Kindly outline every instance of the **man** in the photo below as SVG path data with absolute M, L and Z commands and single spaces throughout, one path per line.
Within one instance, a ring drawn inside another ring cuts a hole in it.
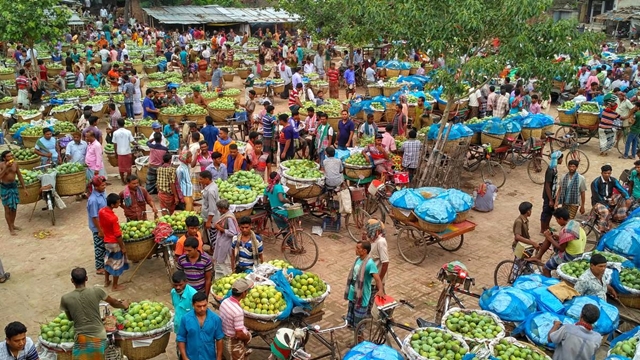
M 247 296 L 248 292 L 253 285 L 252 280 L 241 278 L 235 281 L 232 286 L 231 296 L 224 300 L 220 306 L 219 311 L 222 322 L 222 328 L 225 336 L 227 337 L 226 342 L 226 348 L 231 357 L 231 360 L 243 360 L 248 359 L 247 345 L 251 340 L 251 335 L 244 323 L 244 313 L 240 301 Z
M 214 124 L 213 118 L 210 115 L 205 118 L 206 123 L 200 131 L 204 138 L 207 143 L 210 152 L 212 152 L 214 145 L 217 140 L 219 134 L 219 130 Z
M 263 145 L 265 153 L 269 154 L 268 162 L 272 162 L 275 163 L 275 157 L 272 155 L 277 154 L 277 148 L 275 148 L 276 144 L 273 143 L 273 138 L 274 134 L 277 130 L 277 121 L 273 114 L 275 109 L 273 105 L 267 105 L 265 109 L 266 111 L 260 120 L 262 125 L 263 133 Z M 270 169 L 270 164 L 267 170 L 268 172 Z
M 87 143 L 81 139 L 81 133 L 76 131 L 72 135 L 74 140 L 68 144 L 65 149 L 65 158 L 67 162 L 80 164 L 85 166 L 85 159 L 87 148 Z
M 217 231 L 216 238 L 216 244 L 213 255 L 213 259 L 215 263 L 215 278 L 218 279 L 230 275 L 233 271 L 231 264 L 232 240 L 239 233 L 238 224 L 233 212 L 229 211 L 229 201 L 222 199 L 216 203 L 216 205 L 220 214 L 220 219 L 213 225 Z
M 97 124 L 99 120 L 100 119 L 96 116 L 88 116 L 87 120 L 89 124 L 82 132 L 83 136 L 83 140 L 86 140 L 86 136 L 87 132 L 92 131 L 97 141 L 101 144 L 103 144 L 103 136 L 101 131 L 98 127 Z
M 509 108 L 509 99 L 507 95 L 507 92 L 503 87 L 500 91 L 500 95 L 496 95 L 495 106 L 493 112 L 493 116 L 496 117 L 503 118 L 506 114 Z
M 237 144 L 233 143 L 229 145 L 229 154 L 227 158 L 227 174 L 231 175 L 236 172 L 243 170 L 246 171 L 247 169 L 247 161 L 245 158 L 245 156 L 239 153 Z
M 302 71 L 302 67 L 297 67 L 293 70 L 292 81 L 292 86 L 295 90 L 296 89 L 298 88 L 297 84 L 303 85 Z M 301 90 L 297 92 L 301 93 L 299 94 L 303 94 L 303 90 Z
M 545 173 L 545 179 L 543 187 L 543 194 L 542 192 L 543 204 L 540 220 L 541 224 L 541 228 L 540 232 L 543 233 L 549 229 L 551 218 L 554 212 L 557 186 L 558 171 L 557 166 L 562 163 L 563 155 L 561 151 L 557 150 L 552 153 L 550 163 Z
M 102 147 L 100 143 L 96 138 L 93 131 L 88 131 L 85 135 L 87 143 L 87 151 L 85 157 L 85 162 L 87 166 L 87 172 L 88 178 L 97 175 L 107 175 L 104 169 L 103 158 L 103 152 Z
M 25 325 L 16 321 L 8 324 L 5 328 L 5 341 L 0 342 L 0 359 L 13 360 L 39 360 L 39 355 L 37 349 L 32 340 L 26 336 L 27 329 Z
M 163 163 L 163 159 L 164 155 L 168 152 L 168 148 L 162 144 L 162 134 L 159 132 L 154 132 L 152 135 L 154 139 L 147 142 L 147 146 L 149 147 L 149 160 L 146 183 L 145 186 L 148 192 L 153 194 L 157 194 L 157 189 L 156 185 L 157 181 L 157 170 Z
M 107 206 L 106 195 L 105 191 L 106 187 L 106 179 L 101 176 L 94 176 L 91 180 L 89 185 L 92 190 L 87 202 L 88 226 L 92 233 L 94 248 L 94 257 L 96 272 L 97 275 L 105 275 L 104 264 L 105 247 L 104 242 L 104 234 L 101 228 L 99 220 L 99 210 Z
M 353 147 L 353 138 L 355 130 L 355 124 L 350 118 L 348 114 L 347 110 L 342 110 L 341 115 L 341 119 L 338 123 L 337 148 L 343 150 L 347 147 Z
M 584 272 L 579 278 L 574 287 L 579 294 L 583 296 L 596 296 L 605 301 L 608 292 L 613 298 L 617 298 L 617 294 L 611 285 L 611 280 L 612 270 L 607 268 L 607 259 L 601 254 L 592 254 L 590 260 L 590 266 L 589 270 Z
M 217 89 L 221 89 L 224 83 L 224 81 L 222 71 L 219 67 L 219 63 L 217 61 L 213 61 L 211 65 L 212 65 L 211 91 L 215 91 Z
M 548 335 L 548 341 L 553 342 L 556 346 L 553 356 L 553 360 L 562 360 L 566 359 L 579 360 L 590 360 L 595 359 L 595 354 L 601 344 L 602 336 L 593 330 L 593 326 L 600 317 L 600 311 L 598 307 L 592 304 L 586 304 L 582 309 L 579 321 L 575 324 L 564 324 L 560 321 L 554 321 L 553 326 Z
M 625 219 L 627 215 L 627 210 L 631 202 L 629 195 L 626 189 L 621 185 L 617 179 L 611 176 L 612 170 L 611 165 L 605 165 L 601 167 L 601 176 L 594 179 L 590 186 L 591 194 L 591 201 L 592 207 L 596 212 L 598 216 L 598 220 L 596 225 L 601 233 L 603 233 L 609 230 L 609 220 L 621 221 Z M 614 193 L 614 189 L 617 189 L 618 193 Z
M 163 129 L 162 126 L 159 122 L 155 121 L 157 122 L 153 122 L 151 126 L 153 131 L 150 135 L 148 139 L 149 140 L 153 140 L 154 138 L 154 134 L 156 134 L 157 133 L 161 135 L 161 138 L 160 142 L 162 146 L 167 147 L 167 152 L 169 144 L 168 140 L 164 137 L 163 133 Z
M 302 103 L 300 97 L 301 92 L 302 93 L 303 89 L 303 85 L 302 83 L 298 83 L 289 93 L 288 102 L 288 106 L 291 112 L 296 111 L 298 111 L 301 107 L 302 109 Z
M 281 96 L 284 100 L 285 99 L 289 98 L 288 97 L 283 95 L 288 95 L 289 92 L 293 89 L 291 84 L 292 78 L 292 72 L 291 68 L 287 65 L 285 60 L 283 58 L 277 68 L 278 71 L 280 75 L 280 78 L 284 81 L 285 89 Z
M 355 68 L 353 64 L 351 64 L 348 69 L 344 72 L 344 77 L 346 85 L 346 98 L 349 99 L 351 94 L 355 94 L 355 86 L 356 88 L 355 79 Z
M 347 321 L 350 326 L 355 328 L 361 320 L 371 315 L 369 306 L 370 302 L 372 285 L 373 280 L 375 280 L 375 285 L 378 290 L 375 296 L 384 298 L 384 290 L 381 278 L 380 278 L 376 264 L 370 255 L 371 247 L 371 243 L 359 241 L 356 245 L 355 251 L 357 256 L 348 276 L 344 295 L 344 299 L 349 301 L 348 309 L 346 317 Z
M 199 181 L 202 188 L 202 200 L 201 215 L 205 222 L 205 227 L 208 241 L 212 249 L 214 248 L 216 239 L 216 230 L 213 226 L 213 223 L 217 222 L 220 216 L 216 204 L 219 199 L 218 190 L 216 183 L 212 181 L 212 175 L 210 171 L 205 170 L 205 171 L 200 172 Z
M 134 96 L 135 90 L 134 85 L 129 79 L 129 75 L 124 75 L 122 78 L 124 83 L 123 88 L 122 94 L 124 95 L 124 102 L 126 113 L 127 118 L 133 119 L 135 116 L 133 108 Z
M 586 184 L 585 177 L 578 173 L 577 169 L 579 165 L 579 160 L 570 160 L 568 163 L 568 168 L 569 172 L 565 174 L 560 183 L 560 187 L 556 193 L 555 207 L 560 207 L 558 206 L 569 209 L 570 219 L 574 219 L 579 209 L 581 214 L 585 214 Z
M 631 172 L 629 178 L 628 185 L 629 183 L 629 191 L 634 202 L 636 205 L 640 200 L 640 160 L 636 160 L 634 163 L 634 168 Z
M 90 72 L 86 77 L 85 81 L 87 86 L 90 88 L 95 89 L 99 87 L 100 86 L 101 78 L 102 80 L 101 74 L 97 73 L 96 68 L 92 66 L 89 68 Z
M 377 74 L 376 69 L 377 65 L 374 63 L 370 65 L 372 66 L 367 67 L 366 71 L 365 72 L 367 85 L 371 85 L 374 84 L 377 80 Z M 367 86 L 366 90 L 368 95 L 368 86 Z
M 325 185 L 339 190 L 344 182 L 344 178 L 343 174 L 344 168 L 343 164 L 341 160 L 335 157 L 335 149 L 332 147 L 328 147 L 325 151 L 326 157 L 322 163 L 321 166 L 325 174 Z
M 201 225 L 198 216 L 189 216 L 185 219 L 186 233 L 180 237 L 176 243 L 174 253 L 176 257 L 176 263 L 180 256 L 184 254 L 184 243 L 186 239 L 192 237 L 197 239 L 199 244 L 198 249 L 199 251 L 203 251 L 203 243 L 202 236 L 199 230 Z
M 193 310 L 189 311 L 182 317 L 176 338 L 181 356 L 181 360 L 223 360 L 223 342 L 224 334 L 222 330 L 222 321 L 218 315 L 208 308 L 207 295 L 202 292 L 197 292 L 192 298 Z
M 230 145 L 236 142 L 229 137 L 229 131 L 227 127 L 222 127 L 219 131 L 219 135 L 213 149 L 214 152 L 219 152 L 222 156 L 222 162 L 226 165 L 227 160 L 230 153 Z
M 532 213 L 532 209 L 533 205 L 529 202 L 522 202 L 519 206 L 519 210 L 520 214 L 514 222 L 513 229 L 514 239 L 512 243 L 512 249 L 516 249 L 515 248 L 518 242 L 528 245 L 532 246 L 537 249 L 539 248 L 539 244 L 531 239 L 529 232 L 529 218 Z
M 218 179 L 225 180 L 225 182 L 228 178 L 228 170 L 227 166 L 222 163 L 222 155 L 218 152 L 213 152 L 211 155 L 213 162 L 205 169 L 211 172 L 212 176 L 212 180 L 214 181 Z
M 195 122 L 189 122 L 184 124 L 183 128 L 183 132 L 187 132 L 184 135 L 184 143 L 188 146 L 190 146 L 196 142 L 200 143 L 199 142 L 201 139 L 204 140 L 204 134 L 200 133 Z M 194 133 L 198 133 L 198 140 L 195 139 L 193 135 Z
M 280 150 L 280 157 L 281 161 L 293 159 L 295 155 L 294 136 L 295 131 L 293 127 L 289 122 L 288 114 L 281 114 L 278 116 L 281 129 L 280 130 L 279 144 Z
M 111 284 L 110 275 L 113 276 L 113 282 L 112 291 L 124 290 L 124 286 L 118 284 L 118 281 L 123 272 L 129 269 L 129 266 L 126 255 L 126 248 L 124 244 L 118 217 L 113 210 L 121 206 L 118 194 L 112 193 L 107 196 L 107 206 L 99 210 L 98 217 L 100 224 L 100 228 L 104 234 L 105 254 L 105 282 L 104 286 L 107 287 Z
M 19 203 L 19 197 L 18 184 L 16 180 L 16 175 L 21 186 L 24 190 L 24 194 L 27 195 L 26 187 L 19 166 L 10 150 L 4 150 L 0 156 L 0 194 L 5 214 L 5 219 L 9 229 L 9 233 L 14 236 L 17 235 L 16 230 L 22 230 L 14 225 L 17 213 L 17 207 Z
M 87 287 L 86 284 L 88 280 L 87 273 L 84 268 L 74 268 L 71 272 L 71 280 L 75 287 L 74 291 L 67 293 L 61 297 L 60 306 L 60 310 L 64 312 L 69 320 L 74 322 L 75 336 L 75 341 L 73 349 L 73 358 L 81 360 L 86 359 L 103 358 L 107 343 L 107 338 L 104 325 L 102 319 L 102 312 L 99 305 L 103 301 L 115 308 L 126 309 L 130 306 L 127 301 L 117 300 L 107 295 L 103 288 L 95 286 Z
M 184 243 L 184 249 L 185 253 L 179 257 L 176 266 L 177 270 L 183 271 L 186 275 L 188 283 L 196 290 L 204 293 L 208 299 L 208 297 L 213 276 L 213 264 L 211 259 L 207 254 L 203 253 L 198 250 L 199 244 L 197 239 L 189 236 Z
M 388 123 L 385 127 L 385 131 L 382 135 L 382 144 L 386 152 L 391 153 L 395 153 L 397 149 L 396 150 L 395 140 L 393 136 L 391 135 L 393 130 L 393 125 Z M 376 134 L 376 138 L 377 136 L 379 134 Z
M 148 204 L 152 209 L 156 218 L 158 214 L 158 211 L 152 199 L 147 190 L 139 185 L 139 178 L 135 175 L 131 174 L 126 177 L 126 187 L 120 192 L 119 196 L 121 200 L 121 206 L 128 221 L 138 221 L 147 219 L 146 212 L 146 205 Z
M 192 298 L 197 292 L 192 286 L 188 284 L 186 274 L 182 271 L 177 271 L 172 274 L 172 283 L 171 298 L 175 313 L 173 321 L 174 323 L 174 333 L 178 333 L 182 317 L 187 313 L 193 309 Z
M 159 114 L 159 111 L 154 104 L 152 97 L 154 96 L 154 90 L 150 88 L 148 88 L 145 93 L 146 95 L 144 100 L 143 101 L 143 118 L 147 118 L 148 117 L 152 119 L 157 119 L 157 115 Z
M 45 127 L 42 131 L 43 132 L 43 136 L 37 140 L 34 150 L 35 153 L 40 156 L 41 161 L 40 163 L 41 165 L 50 164 L 53 166 L 58 165 L 59 159 L 60 148 L 56 138 L 53 137 L 53 133 L 49 127 Z
M 132 135 L 131 131 L 125 128 L 125 120 L 121 118 L 117 120 L 118 128 L 113 134 L 112 138 L 112 142 L 114 146 L 114 150 L 118 163 L 118 168 L 121 180 L 123 184 L 126 184 L 125 180 L 127 176 L 132 174 L 131 170 L 133 163 L 132 149 L 130 144 L 132 143 L 136 144 L 135 140 Z
M 158 192 L 158 197 L 161 207 L 168 210 L 169 214 L 173 214 L 177 206 L 180 202 L 177 189 L 176 170 L 171 164 L 172 156 L 169 152 L 163 155 L 163 164 L 157 170 L 157 179 L 156 184 Z
M 17 104 L 23 106 L 23 108 L 27 108 L 29 105 L 28 92 L 29 80 L 26 74 L 25 69 L 19 69 L 19 75 L 16 79 L 15 83 L 18 90 Z
M 389 258 L 387 241 L 384 235 L 385 226 L 382 222 L 376 219 L 369 219 L 365 225 L 366 237 L 371 244 L 370 256 L 376 264 L 379 276 L 383 285 L 384 286 L 389 264 Z M 371 294 L 377 293 L 378 288 L 372 283 Z M 371 297 L 368 310 L 370 313 L 372 306 L 373 308 L 374 301 L 373 297 Z
M 231 264 L 234 272 L 239 273 L 243 272 L 254 267 L 254 265 L 258 265 L 264 262 L 263 251 L 263 243 L 261 237 L 253 232 L 251 218 L 247 216 L 243 216 L 239 221 L 240 234 L 235 236 L 232 241 L 231 248 Z
M 108 105 L 109 110 L 110 128 L 111 129 L 107 128 L 107 131 L 111 131 L 113 132 L 119 127 L 118 124 L 118 120 L 123 117 L 115 103 L 112 103 Z
M 419 164 L 420 164 L 420 158 L 422 145 L 421 141 L 417 140 L 417 133 L 415 129 L 411 129 L 408 134 L 409 136 L 408 140 L 403 143 L 400 150 L 403 151 L 402 163 L 402 167 L 409 172 L 410 181 L 412 181 Z
M 336 64 L 332 62 L 330 68 L 327 72 L 327 76 L 329 84 L 329 92 L 330 98 L 335 99 L 339 99 L 339 81 L 340 73 L 338 69 L 336 68 Z
M 572 261 L 584 253 L 586 242 L 586 234 L 579 221 L 569 220 L 569 211 L 564 208 L 559 208 L 554 211 L 553 215 L 558 223 L 562 228 L 558 235 L 554 234 L 548 229 L 544 231 L 545 240 L 540 247 L 536 255 L 529 260 L 534 261 L 541 262 L 541 259 L 552 244 L 556 253 L 544 264 L 543 273 L 546 277 L 551 277 L 551 271 L 557 269 L 557 267 L 563 263 Z
M 493 116 L 493 112 L 497 105 L 496 103 L 498 96 L 498 95 L 495 91 L 495 86 L 491 85 L 490 87 L 489 85 L 489 93 L 487 96 L 487 110 L 486 116 Z

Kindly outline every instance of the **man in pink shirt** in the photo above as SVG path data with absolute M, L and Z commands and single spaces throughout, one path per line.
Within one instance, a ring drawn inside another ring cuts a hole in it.
M 541 111 L 541 106 L 539 102 L 539 98 L 537 94 L 535 94 L 531 96 L 531 102 L 529 110 L 530 115 L 531 114 L 539 114 Z
M 232 295 L 222 302 L 219 309 L 219 314 L 222 321 L 222 328 L 223 332 L 226 337 L 226 347 L 232 359 L 245 359 L 247 356 L 247 344 L 251 341 L 251 336 L 244 324 L 244 312 L 239 302 L 246 296 L 253 285 L 253 281 L 242 278 L 235 281 L 232 286 Z
M 98 140 L 97 142 L 95 135 L 93 131 L 89 130 L 85 135 L 85 137 L 87 144 L 87 149 L 85 157 L 85 162 L 88 168 L 87 171 L 87 177 L 92 178 L 96 175 L 106 175 L 104 168 L 102 157 L 103 155 L 103 151 L 102 146 Z
M 390 153 L 395 153 L 396 149 L 395 140 L 391 134 L 393 129 L 393 125 L 391 124 L 387 124 L 385 128 L 385 133 L 382 134 L 383 138 L 382 139 L 382 144 L 386 151 Z

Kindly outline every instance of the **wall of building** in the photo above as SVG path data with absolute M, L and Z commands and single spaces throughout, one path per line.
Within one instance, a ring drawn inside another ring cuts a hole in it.
M 627 7 L 634 6 L 638 6 L 640 3 L 639 4 L 638 0 L 617 0 L 616 3 L 616 9 L 621 9 Z

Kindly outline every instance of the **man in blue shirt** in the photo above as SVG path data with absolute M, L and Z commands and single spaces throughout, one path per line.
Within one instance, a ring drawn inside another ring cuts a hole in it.
M 169 118 L 168 124 L 164 126 L 163 130 L 163 134 L 164 138 L 168 141 L 168 146 L 169 151 L 176 151 L 179 149 L 180 141 L 180 130 L 176 123 L 175 118 Z
M 175 310 L 174 323 L 174 332 L 178 334 L 181 321 L 184 315 L 193 309 L 192 298 L 197 292 L 194 288 L 187 283 L 186 274 L 182 271 L 177 271 L 172 274 L 173 289 L 171 291 L 172 304 Z
M 154 104 L 152 99 L 154 92 L 154 90 L 150 88 L 146 90 L 146 96 L 144 100 L 143 101 L 143 118 L 149 117 L 153 119 L 157 119 L 157 114 L 160 112 L 156 108 Z
M 73 141 L 68 144 L 66 148 L 65 157 L 67 162 L 76 163 L 83 165 L 85 165 L 85 157 L 87 149 L 87 143 L 81 139 L 81 133 L 77 132 L 73 132 Z
M 341 111 L 341 119 L 338 123 L 338 136 L 337 143 L 339 149 L 343 149 L 353 146 L 353 135 L 355 130 L 355 126 L 354 122 L 350 119 L 348 114 L 346 110 Z
M 93 189 L 89 197 L 87 202 L 88 224 L 93 236 L 94 248 L 94 256 L 96 272 L 97 275 L 104 275 L 104 259 L 105 253 L 104 234 L 100 226 L 98 215 L 100 209 L 107 206 L 106 195 L 105 191 L 106 187 L 106 179 L 101 176 L 94 176 L 90 183 Z
M 188 66 L 187 57 L 187 51 L 185 50 L 185 46 L 181 46 L 181 51 L 179 55 L 180 56 L 180 60 L 183 66 L 186 67 Z
M 207 142 L 208 146 L 210 152 L 213 151 L 214 144 L 217 140 L 219 134 L 219 130 L 213 123 L 213 119 L 210 115 L 205 118 L 206 124 L 199 132 L 204 136 L 204 140 Z
M 207 297 L 203 292 L 198 292 L 192 296 L 193 309 L 185 314 L 181 319 L 179 329 L 177 336 L 178 348 L 182 356 L 182 360 L 223 360 L 223 342 L 224 334 L 222 328 L 222 321 L 218 315 L 208 308 Z
M 355 69 L 353 64 L 351 64 L 349 68 L 344 73 L 345 82 L 347 86 L 346 93 L 346 97 L 349 98 L 350 94 L 355 94 Z

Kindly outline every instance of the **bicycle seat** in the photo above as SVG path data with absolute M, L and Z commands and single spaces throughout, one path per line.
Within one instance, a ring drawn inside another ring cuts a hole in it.
M 309 315 L 309 314 L 303 307 L 297 306 L 295 307 L 294 307 L 292 311 L 292 315 L 296 317 L 308 317 Z
M 417 326 L 421 328 L 428 327 L 437 327 L 440 325 L 428 321 L 421 318 L 416 318 Z
M 545 135 L 548 137 L 552 137 L 554 134 L 553 132 L 545 131 Z

